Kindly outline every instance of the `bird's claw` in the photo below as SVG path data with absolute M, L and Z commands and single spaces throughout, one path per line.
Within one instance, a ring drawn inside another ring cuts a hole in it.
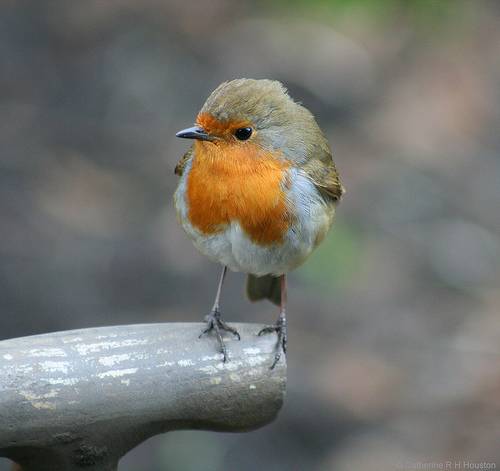
M 202 332 L 199 336 L 200 339 L 203 335 L 210 333 L 213 329 L 218 339 L 220 348 L 220 352 L 223 356 L 223 362 L 226 362 L 228 358 L 227 351 L 225 344 L 222 337 L 221 331 L 225 331 L 229 332 L 235 336 L 240 341 L 240 335 L 236 329 L 230 326 L 222 319 L 220 311 L 217 309 L 213 309 L 205 318 L 207 326 Z
M 282 351 L 286 356 L 287 346 L 287 332 L 286 319 L 284 315 L 280 315 L 280 316 L 276 324 L 267 326 L 259 331 L 258 336 L 261 336 L 268 333 L 276 332 L 278 337 L 275 355 L 274 360 L 270 368 L 272 370 L 280 360 Z

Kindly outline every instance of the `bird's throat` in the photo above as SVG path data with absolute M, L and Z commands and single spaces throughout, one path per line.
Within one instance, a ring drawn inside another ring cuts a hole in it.
M 282 241 L 292 221 L 291 215 L 287 207 L 284 190 L 287 184 L 289 166 L 287 162 L 251 143 L 238 144 L 196 142 L 192 165 L 187 178 L 187 190 L 188 216 L 192 225 L 205 235 L 212 235 L 225 230 L 230 223 L 237 222 L 253 242 L 260 245 L 271 245 Z

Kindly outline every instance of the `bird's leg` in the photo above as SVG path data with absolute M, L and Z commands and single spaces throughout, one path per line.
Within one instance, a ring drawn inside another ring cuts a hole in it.
M 258 334 L 260 336 L 266 333 L 276 332 L 278 336 L 278 339 L 275 356 L 271 369 L 274 369 L 281 357 L 281 350 L 286 355 L 287 347 L 287 336 L 286 313 L 287 296 L 286 283 L 286 276 L 284 273 L 280 278 L 281 294 L 280 313 L 276 324 L 264 327 Z
M 220 311 L 220 299 L 222 287 L 227 271 L 227 267 L 224 265 L 219 282 L 213 307 L 210 313 L 205 318 L 207 326 L 200 335 L 200 339 L 205 334 L 214 331 L 218 339 L 220 347 L 220 351 L 223 355 L 223 361 L 227 361 L 227 352 L 225 344 L 222 338 L 221 331 L 227 331 L 235 335 L 240 341 L 240 336 L 236 329 L 230 326 L 222 319 Z

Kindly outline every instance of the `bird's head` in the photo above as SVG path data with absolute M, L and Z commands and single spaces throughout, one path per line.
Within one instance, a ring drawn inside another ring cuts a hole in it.
M 222 149 L 258 149 L 278 155 L 287 160 L 296 161 L 305 160 L 318 141 L 326 142 L 312 114 L 305 108 L 292 100 L 280 82 L 270 80 L 238 79 L 220 84 L 208 98 L 197 116 L 195 126 L 178 132 L 175 136 L 183 138 L 196 139 L 200 146 L 218 146 Z

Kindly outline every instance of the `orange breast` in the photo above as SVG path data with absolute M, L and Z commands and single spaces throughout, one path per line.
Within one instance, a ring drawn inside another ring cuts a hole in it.
M 254 144 L 234 144 L 220 143 L 216 145 L 197 141 L 195 145 L 193 163 L 187 178 L 187 190 L 188 216 L 192 225 L 206 235 L 215 234 L 225 229 L 230 222 L 237 221 L 252 241 L 261 245 L 268 245 L 282 241 L 291 223 L 291 216 L 286 207 L 285 197 L 282 188 L 285 172 L 289 164 L 264 151 Z

